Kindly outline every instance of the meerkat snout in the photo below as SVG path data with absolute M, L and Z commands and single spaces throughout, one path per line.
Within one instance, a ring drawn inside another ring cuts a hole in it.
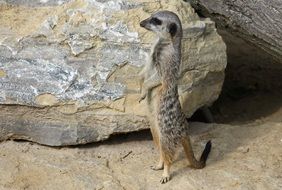
M 146 24 L 146 20 L 144 20 L 140 22 L 140 26 L 144 28 L 145 28 Z

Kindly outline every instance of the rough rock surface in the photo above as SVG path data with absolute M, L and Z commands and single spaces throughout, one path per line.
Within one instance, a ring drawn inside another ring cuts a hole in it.
M 44 1 L 25 1 L 1 0 L 0 6 L 0 140 L 10 138 L 25 139 L 52 146 L 80 144 L 90 142 L 104 140 L 112 134 L 139 130 L 148 128 L 148 122 L 146 118 L 145 103 L 137 104 L 141 86 L 138 73 L 146 61 L 153 37 L 152 34 L 139 27 L 139 22 L 153 11 L 164 9 L 172 10 L 179 15 L 183 23 L 184 30 L 182 76 L 179 82 L 180 97 L 185 113 L 189 116 L 197 109 L 204 105 L 210 104 L 217 99 L 222 86 L 226 61 L 226 48 L 221 38 L 217 33 L 213 22 L 208 19 L 200 20 L 190 5 L 182 1 L 166 1 L 124 0 L 112 1 L 108 0 Z
M 239 36 L 257 46 L 267 52 L 275 58 L 282 64 L 282 1 L 272 0 L 247 1 L 243 0 L 185 0 L 191 3 L 194 8 L 201 14 L 208 17 L 211 17 L 217 21 L 218 26 L 235 34 Z
M 8 141 L 0 143 L 0 190 L 7 190 L 30 190 L 34 189 L 59 190 L 63 189 L 74 190 L 80 189 L 89 190 L 97 190 L 101 189 L 108 190 L 181 190 L 185 189 L 202 190 L 250 190 L 254 189 L 261 190 L 282 190 L 282 134 L 282 123 L 266 122 L 250 123 L 246 125 L 236 125 L 202 124 L 198 123 L 192 124 L 194 150 L 199 154 L 207 140 L 212 139 L 213 147 L 205 168 L 201 170 L 190 169 L 182 151 L 172 167 L 172 181 L 162 186 L 159 182 L 162 172 L 151 170 L 149 166 L 157 162 L 158 157 L 149 133 L 141 134 L 139 132 L 133 135 L 116 137 L 109 141 L 92 145 L 63 148 L 52 148 L 26 142 L 18 142 Z

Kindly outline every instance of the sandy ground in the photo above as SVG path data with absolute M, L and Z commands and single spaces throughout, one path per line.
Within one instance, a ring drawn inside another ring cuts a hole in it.
M 110 189 L 142 190 L 165 189 L 205 189 L 209 190 L 216 189 L 278 190 L 282 188 L 282 124 L 268 121 L 262 121 L 243 125 L 229 125 L 194 123 L 191 126 L 192 138 L 195 152 L 199 155 L 203 148 L 206 141 L 212 139 L 213 147 L 205 169 L 199 170 L 190 169 L 188 162 L 181 151 L 172 168 L 172 179 L 169 183 L 161 185 L 159 181 L 162 171 L 152 171 L 149 167 L 157 162 L 157 151 L 153 145 L 149 131 L 138 132 L 132 134 L 116 136 L 105 142 L 81 146 L 58 148 L 47 147 L 29 142 L 17 141 L 8 141 L 0 143 L 0 190 L 11 189 L 15 190 L 30 189 L 70 189 Z

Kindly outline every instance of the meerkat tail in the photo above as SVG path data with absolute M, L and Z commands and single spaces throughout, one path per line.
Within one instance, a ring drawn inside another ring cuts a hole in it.
M 190 141 L 190 140 L 189 136 L 187 139 L 184 139 L 183 138 L 182 143 L 186 156 L 190 163 L 193 168 L 200 169 L 205 167 L 206 163 L 206 161 L 210 152 L 211 148 L 211 142 L 209 141 L 206 145 L 204 150 L 199 161 L 195 158 Z
M 206 161 L 211 150 L 212 145 L 211 141 L 208 141 L 206 144 L 206 145 L 204 149 L 200 158 L 200 162 L 206 163 Z

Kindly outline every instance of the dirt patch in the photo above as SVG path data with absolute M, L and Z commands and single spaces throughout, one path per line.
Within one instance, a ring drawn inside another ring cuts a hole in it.
M 158 153 L 154 147 L 149 131 L 117 136 L 105 142 L 81 146 L 61 148 L 52 148 L 28 142 L 20 142 L 8 141 L 0 143 L 0 170 L 5 172 L 0 172 L 0 189 L 6 190 L 11 189 L 71 189 L 124 189 L 128 190 L 143 189 L 174 189 L 178 190 L 189 189 L 262 189 L 277 190 L 282 188 L 282 147 L 282 124 L 271 122 L 257 122 L 246 125 L 228 125 L 193 123 L 191 127 L 194 150 L 199 155 L 208 139 L 212 139 L 213 147 L 205 169 L 199 170 L 192 170 L 182 151 L 174 163 L 172 169 L 172 180 L 163 186 L 159 182 L 162 172 L 150 170 L 150 166 L 157 162 Z

